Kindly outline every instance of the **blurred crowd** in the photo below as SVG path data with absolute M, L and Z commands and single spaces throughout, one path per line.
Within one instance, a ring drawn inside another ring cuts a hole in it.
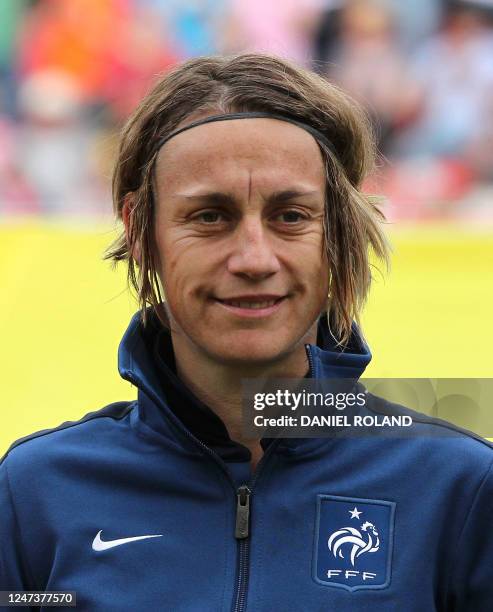
M 109 179 L 119 127 L 158 75 L 184 59 L 198 55 L 256 50 L 291 58 L 343 87 L 367 108 L 375 126 L 381 155 L 378 167 L 365 188 L 387 196 L 389 218 L 398 219 L 474 218 L 481 221 L 493 219 L 493 0 L 268 0 L 30 0 L 0 1 L 0 215 L 103 215 L 111 212 Z

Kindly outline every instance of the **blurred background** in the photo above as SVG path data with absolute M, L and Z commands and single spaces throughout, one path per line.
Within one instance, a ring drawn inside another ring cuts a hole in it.
M 116 236 L 110 193 L 110 176 L 120 126 L 160 73 L 191 56 L 252 50 L 273 53 L 294 60 L 342 86 L 368 109 L 377 132 L 382 159 L 365 187 L 369 192 L 383 194 L 394 256 L 391 274 L 377 274 L 363 319 L 363 329 L 375 356 L 367 375 L 378 377 L 492 377 L 493 219 L 493 0 L 269 0 L 7 0 L 0 3 L 0 363 L 4 404 L 0 412 L 0 453 L 17 437 L 79 417 L 114 400 L 135 398 L 135 388 L 120 380 L 116 369 L 116 348 L 136 304 L 126 289 L 124 268 L 114 271 L 100 260 L 104 249 Z

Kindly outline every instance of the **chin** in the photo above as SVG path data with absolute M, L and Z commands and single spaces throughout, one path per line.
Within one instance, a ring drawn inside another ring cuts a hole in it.
M 224 343 L 224 337 L 221 346 L 211 347 L 210 353 L 216 359 L 226 364 L 250 366 L 257 364 L 267 364 L 275 361 L 288 353 L 292 343 L 288 342 L 287 339 L 283 342 L 278 336 L 274 339 L 263 333 L 261 337 L 250 332 L 246 338 L 246 334 L 242 334 L 243 337 L 231 338 L 229 342 Z

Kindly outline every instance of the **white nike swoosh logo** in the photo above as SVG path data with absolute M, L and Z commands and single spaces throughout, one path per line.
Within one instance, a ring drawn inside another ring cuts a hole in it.
M 105 550 L 128 543 L 140 540 L 149 538 L 162 537 L 162 534 L 138 536 L 118 539 L 114 540 L 104 541 L 100 538 L 102 531 L 101 529 L 97 534 L 92 543 L 92 549 L 96 551 L 101 551 Z

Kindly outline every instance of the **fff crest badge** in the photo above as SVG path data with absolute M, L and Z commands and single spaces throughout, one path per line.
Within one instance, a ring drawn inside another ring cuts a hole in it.
M 354 591 L 361 589 L 385 589 L 390 583 L 394 525 L 395 503 L 387 501 L 325 495 L 319 494 L 317 498 L 317 514 L 313 570 L 315 581 L 322 584 Z

